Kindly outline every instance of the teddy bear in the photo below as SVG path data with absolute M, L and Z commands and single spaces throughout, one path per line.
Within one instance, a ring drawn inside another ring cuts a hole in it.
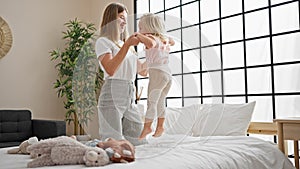
M 38 142 L 38 138 L 36 137 L 30 137 L 29 139 L 22 142 L 19 146 L 20 147 L 10 149 L 6 152 L 9 154 L 26 154 L 24 155 L 31 154 L 27 151 L 27 147 Z M 35 155 L 31 155 L 32 157 Z
M 96 139 L 91 139 L 91 137 L 87 135 L 78 137 L 79 136 L 72 135 L 70 137 L 88 146 L 93 147 L 99 147 L 105 150 L 109 157 L 111 162 L 114 163 L 126 163 L 133 162 L 135 159 L 135 147 L 129 141 L 124 139 L 118 140 L 117 140 L 113 138 L 107 138 L 103 141 Z
M 84 164 L 87 166 L 100 166 L 107 165 L 110 161 L 108 155 L 104 149 L 97 147 L 90 147 L 83 144 L 70 137 L 66 136 L 58 136 L 60 137 L 51 138 L 39 141 L 40 142 L 28 146 L 27 151 L 34 154 L 38 154 L 38 156 L 27 164 L 27 168 L 32 168 L 45 166 L 62 165 L 80 164 Z
M 96 146 L 101 148 L 105 150 L 109 156 L 111 162 L 116 163 L 127 163 L 135 161 L 135 147 L 127 140 L 117 140 L 112 138 L 108 138 L 104 141 L 98 141 Z

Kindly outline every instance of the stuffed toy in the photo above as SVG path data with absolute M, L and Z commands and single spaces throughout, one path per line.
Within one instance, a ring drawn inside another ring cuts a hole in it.
M 131 162 L 135 160 L 135 147 L 127 140 L 116 140 L 112 138 L 108 138 L 104 141 L 103 141 L 96 139 L 85 141 L 84 144 L 91 147 L 99 147 L 106 150 L 107 153 L 112 163 L 127 163 Z M 78 136 L 70 136 L 73 138 L 81 142 L 82 139 L 78 138 Z
M 36 137 L 30 137 L 29 139 L 22 142 L 19 146 L 19 147 L 10 149 L 6 152 L 9 154 L 31 154 L 27 151 L 27 147 L 38 142 L 38 138 Z
M 127 140 L 116 140 L 112 138 L 109 138 L 102 142 L 98 142 L 96 146 L 101 148 L 105 150 L 109 156 L 110 157 L 110 161 L 114 163 L 126 163 L 131 162 L 135 160 L 135 147 Z
M 64 136 L 53 138 L 43 140 L 31 145 L 27 149 L 27 151 L 34 154 L 38 154 L 38 156 L 27 164 L 27 168 L 32 168 L 45 166 L 62 165 L 80 164 L 84 164 L 87 166 L 102 166 L 108 164 L 110 161 L 108 155 L 104 149 L 97 147 L 90 147 L 83 144 L 70 137 Z

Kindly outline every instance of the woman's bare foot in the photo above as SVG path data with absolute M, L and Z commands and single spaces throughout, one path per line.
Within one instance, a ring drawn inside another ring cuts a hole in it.
M 152 131 L 151 127 L 147 128 L 144 128 L 142 132 L 141 133 L 141 134 L 138 139 L 141 140 L 145 138 L 148 134 L 152 132 Z
M 160 137 L 163 133 L 164 132 L 164 128 L 162 127 L 157 127 L 155 133 L 154 132 L 153 137 Z

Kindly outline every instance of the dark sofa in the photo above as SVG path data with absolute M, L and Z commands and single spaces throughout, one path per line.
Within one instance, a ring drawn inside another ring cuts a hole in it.
M 33 136 L 36 136 L 39 140 L 42 139 L 51 138 L 56 137 L 62 135 L 66 135 L 66 121 L 44 120 L 32 119 L 32 115 L 30 110 L 0 110 L 0 148 L 13 146 L 17 146 L 23 141 L 28 139 Z

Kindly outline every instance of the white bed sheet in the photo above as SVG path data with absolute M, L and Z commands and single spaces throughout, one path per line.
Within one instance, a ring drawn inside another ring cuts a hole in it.
M 160 169 L 228 169 L 295 169 L 289 159 L 285 157 L 283 153 L 279 150 L 275 144 L 257 138 L 244 136 L 223 136 L 201 137 L 196 137 L 177 135 L 163 135 L 162 137 L 154 139 L 152 138 L 149 139 L 149 144 L 138 146 L 136 148 L 136 161 L 128 164 L 111 164 L 101 167 L 86 167 L 83 165 L 75 165 L 53 166 L 41 167 L 44 169 L 53 168 L 66 169 L 91 168 L 112 169 L 151 169 L 155 168 Z M 7 169 L 13 169 L 26 168 L 26 164 L 31 160 L 29 155 L 12 155 L 6 153 L 9 148 L 2 148 L 0 151 L 0 168 Z

